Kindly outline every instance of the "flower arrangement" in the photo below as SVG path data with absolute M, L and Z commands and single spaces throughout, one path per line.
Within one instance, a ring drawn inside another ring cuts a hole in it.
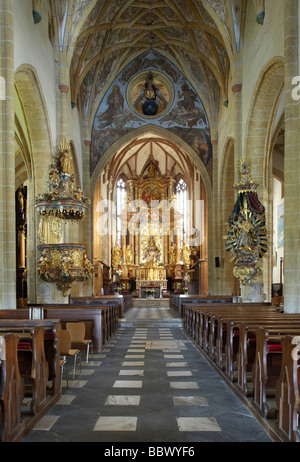
M 154 289 L 146 289 L 145 293 L 146 291 L 146 295 L 154 295 L 154 291 L 155 293 Z
M 185 287 L 182 289 L 184 294 L 188 293 L 188 289 L 189 288 Z
M 116 287 L 114 290 L 116 294 L 117 293 L 120 294 L 122 290 L 120 287 Z

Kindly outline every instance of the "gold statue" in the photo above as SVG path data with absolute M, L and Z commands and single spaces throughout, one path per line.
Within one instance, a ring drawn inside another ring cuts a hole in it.
M 126 252 L 126 264 L 128 265 L 132 265 L 133 263 L 133 256 L 131 250 L 131 246 L 129 245 L 127 245 Z
M 151 235 L 148 242 L 148 246 L 146 248 L 144 252 L 144 257 L 147 261 L 147 263 L 153 262 L 156 263 L 159 261 L 160 257 L 160 251 L 155 242 L 155 239 L 153 235 Z
M 122 254 L 121 249 L 116 241 L 114 248 L 113 247 L 112 265 L 114 269 L 118 269 L 118 268 L 121 263 L 121 256 Z
M 185 242 L 182 248 L 182 253 L 181 251 L 182 259 L 183 263 L 188 266 L 190 265 L 190 250 L 188 246 L 187 246 Z
M 175 244 L 171 244 L 171 247 L 169 253 L 169 264 L 171 265 L 175 265 L 176 263 L 176 254 L 177 246 Z

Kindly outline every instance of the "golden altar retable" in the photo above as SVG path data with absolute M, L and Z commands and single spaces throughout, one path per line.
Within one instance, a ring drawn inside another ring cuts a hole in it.
M 167 289 L 167 277 L 171 277 L 181 283 L 183 266 L 182 261 L 182 250 L 179 244 L 176 228 L 180 222 L 180 218 L 177 214 L 175 205 L 174 187 L 175 181 L 171 174 L 161 175 L 157 163 L 153 160 L 146 166 L 143 175 L 137 176 L 134 172 L 132 178 L 128 180 L 127 205 L 121 215 L 122 222 L 128 232 L 122 232 L 120 246 L 117 242 L 113 248 L 112 263 L 114 273 L 119 275 L 123 290 L 130 290 L 132 278 L 136 281 L 136 290 L 140 298 L 143 294 L 143 289 L 147 287 L 154 287 L 159 288 L 160 298 L 162 295 L 162 291 Z M 169 204 L 173 204 L 168 210 L 168 215 L 164 215 Z M 167 218 L 167 224 L 163 221 Z

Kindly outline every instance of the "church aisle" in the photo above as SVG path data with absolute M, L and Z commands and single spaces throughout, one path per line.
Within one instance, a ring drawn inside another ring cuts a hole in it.
M 155 322 L 153 309 L 148 317 L 140 318 L 140 325 L 130 322 L 124 324 L 112 339 L 101 354 L 94 354 L 93 360 L 88 365 L 83 362 L 81 376 L 69 381 L 69 388 L 64 387 L 61 399 L 49 412 L 22 442 L 104 442 L 108 443 L 143 442 L 169 443 L 180 442 L 271 442 L 270 438 L 254 418 L 203 357 L 191 340 L 187 337 L 180 326 L 170 323 L 171 317 L 163 321 L 159 316 Z

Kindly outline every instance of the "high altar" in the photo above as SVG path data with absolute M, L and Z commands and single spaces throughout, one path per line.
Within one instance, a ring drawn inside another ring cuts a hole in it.
M 154 297 L 162 297 L 167 288 L 167 277 L 175 281 L 175 289 L 181 289 L 184 282 L 183 273 L 188 269 L 190 262 L 190 251 L 181 239 L 179 230 L 181 217 L 177 210 L 175 197 L 173 192 L 175 180 L 169 175 L 160 176 L 155 162 L 149 162 L 145 175 L 139 177 L 134 174 L 128 182 L 129 187 L 126 210 L 123 210 L 121 218 L 123 229 L 121 236 L 121 246 L 116 241 L 113 251 L 112 260 L 113 272 L 121 282 L 123 292 L 129 291 L 133 280 L 135 281 L 136 291 L 139 297 L 145 298 L 147 290 L 154 289 Z

